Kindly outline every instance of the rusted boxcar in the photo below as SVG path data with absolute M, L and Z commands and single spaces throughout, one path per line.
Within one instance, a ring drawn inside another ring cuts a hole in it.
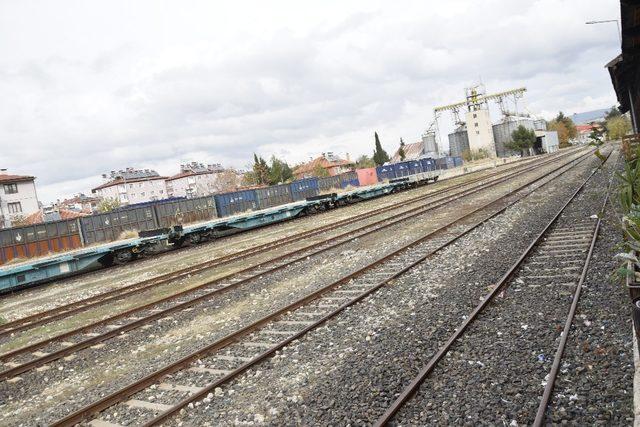
M 216 208 L 213 196 L 198 197 L 198 198 L 159 202 L 154 205 L 159 228 L 168 227 L 180 224 L 186 224 L 208 220 L 217 218 Z
M 0 264 L 4 264 L 13 260 L 18 260 L 32 258 L 82 247 L 83 242 L 81 237 L 79 219 L 73 219 L 39 224 L 0 230 Z

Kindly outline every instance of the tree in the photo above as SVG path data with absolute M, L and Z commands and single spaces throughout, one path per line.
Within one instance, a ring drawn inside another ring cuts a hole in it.
M 605 127 L 606 127 L 608 138 L 611 140 L 615 140 L 620 139 L 631 131 L 632 126 L 630 121 L 627 116 L 619 115 L 620 116 L 615 116 L 607 120 Z
M 548 125 L 548 129 L 551 131 L 555 131 L 558 133 L 559 145 L 560 148 L 565 148 L 572 145 L 569 142 L 569 132 L 566 126 L 563 122 L 557 122 L 553 119 Z
M 321 164 L 317 164 L 314 168 L 312 172 L 313 176 L 320 178 L 330 176 L 328 171 L 326 170 L 328 169 L 323 168 Z
M 116 209 L 120 207 L 121 205 L 119 200 L 112 198 L 104 198 L 98 203 L 97 208 L 98 212 L 105 213 L 103 212 L 108 212 Z
M 261 157 L 254 153 L 254 163 L 252 168 L 253 172 L 253 175 L 250 175 L 248 179 L 252 179 L 256 185 L 263 185 L 269 183 L 269 168 L 265 160 Z
M 241 182 L 240 176 L 235 170 L 227 169 L 217 174 L 217 178 L 215 186 L 216 190 L 221 192 L 232 191 L 236 190 L 240 186 Z M 244 176 L 242 178 L 244 181 Z M 253 183 L 249 184 L 252 185 Z
M 377 132 L 374 133 L 375 139 L 375 148 L 373 156 L 373 160 L 376 165 L 382 165 L 390 160 L 390 159 L 386 151 L 382 148 Z
M 404 149 L 405 145 L 405 144 L 402 138 L 400 138 L 400 146 L 398 152 L 399 158 L 400 156 L 401 161 L 404 161 L 406 157 L 406 154 Z
M 376 165 L 372 158 L 366 155 L 362 155 L 356 160 L 355 167 L 359 169 L 366 168 L 371 168 L 376 166 Z
M 566 147 L 571 145 L 569 141 L 576 138 L 578 133 L 576 127 L 571 118 L 565 116 L 563 112 L 559 112 L 556 118 L 549 123 L 549 130 L 557 130 L 559 135 L 560 145 L 561 148 Z M 564 139 L 560 138 L 560 131 L 553 127 L 560 127 L 560 123 L 564 125 L 564 134 L 566 135 Z
M 272 185 L 287 182 L 293 179 L 293 173 L 291 168 L 286 162 L 279 159 L 272 155 L 270 162 L 272 164 L 269 168 L 269 183 Z
M 622 116 L 622 114 L 619 109 L 615 106 L 613 106 L 609 112 L 605 115 L 605 119 L 607 122 L 611 119 Z
M 529 149 L 535 145 L 536 139 L 535 131 L 528 129 L 521 125 L 517 129 L 513 131 L 511 137 L 512 141 L 506 144 L 507 148 L 517 151 L 521 152 L 524 157 L 528 152 L 529 154 Z

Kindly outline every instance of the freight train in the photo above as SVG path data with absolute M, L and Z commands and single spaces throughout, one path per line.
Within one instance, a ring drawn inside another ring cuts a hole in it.
M 133 237 L 147 238 L 164 234 L 171 236 L 171 245 L 180 246 L 186 238 L 180 230 L 183 224 L 197 223 L 286 205 L 319 197 L 323 202 L 314 204 L 313 209 L 326 209 L 347 201 L 349 196 L 337 197 L 333 192 L 351 187 L 357 187 L 386 182 L 426 183 L 437 180 L 440 170 L 461 165 L 461 160 L 452 157 L 444 161 L 429 158 L 403 162 L 367 169 L 360 169 L 339 175 L 321 178 L 306 178 L 289 183 L 260 188 L 243 190 L 189 199 L 169 199 L 129 206 L 105 213 L 99 213 L 79 218 L 0 230 L 0 265 L 8 263 L 105 243 L 118 241 Z M 207 236 L 191 233 L 188 237 L 193 244 L 204 240 Z M 120 252 L 132 256 L 129 250 Z M 118 261 L 127 259 L 117 256 Z

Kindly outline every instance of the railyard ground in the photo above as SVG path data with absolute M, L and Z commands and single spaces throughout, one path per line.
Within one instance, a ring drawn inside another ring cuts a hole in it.
M 212 402 L 183 412 L 173 423 L 186 425 L 283 424 L 372 424 L 462 318 L 499 277 L 593 167 L 585 165 L 568 174 L 564 180 L 537 191 L 387 287 L 287 347 L 277 355 L 218 391 Z M 12 394 L 14 399 L 4 401 L 0 424 L 27 425 L 50 422 L 67 412 L 64 406 L 96 399 L 87 392 L 106 391 L 129 380 L 131 370 L 145 370 L 177 359 L 184 351 L 213 336 L 218 336 L 279 305 L 283 301 L 340 275 L 347 267 L 370 261 L 382 245 L 394 246 L 389 238 L 375 237 L 355 242 L 325 256 L 312 266 L 302 266 L 207 306 L 132 335 L 128 339 L 85 352 L 82 362 L 25 377 L 21 383 L 0 390 Z M 628 299 L 622 286 L 611 279 L 620 240 L 617 211 L 612 203 L 607 209 L 570 340 L 564 368 L 555 389 L 551 407 L 552 422 L 581 425 L 604 424 L 628 425 L 633 422 L 633 347 Z M 383 205 L 394 205 L 412 196 L 436 190 L 466 179 L 462 178 L 231 237 L 222 246 L 214 242 L 125 266 L 99 272 L 13 295 L 0 301 L 0 315 L 10 320 L 251 246 L 323 225 Z M 432 383 L 441 394 L 419 394 L 399 420 L 405 424 L 526 424 L 532 414 L 497 414 L 489 415 L 479 402 L 458 399 Z M 51 326 L 1 342 L 2 352 L 141 303 L 237 269 L 232 265 L 111 306 L 55 323 Z M 614 167 L 608 167 L 584 190 L 598 201 Z M 400 236 L 392 236 L 397 243 L 424 229 L 420 224 L 407 225 Z M 463 377 L 474 384 L 474 370 L 484 368 L 475 361 L 468 361 Z M 505 393 L 517 394 L 517 387 L 507 384 Z M 597 213 L 596 201 L 588 215 Z M 531 364 L 540 363 L 536 355 Z

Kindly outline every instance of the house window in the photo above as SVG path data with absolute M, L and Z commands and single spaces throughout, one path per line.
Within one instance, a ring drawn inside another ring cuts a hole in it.
M 473 118 L 477 118 L 477 114 L 474 113 L 473 116 Z
M 473 124 L 475 125 L 473 126 L 478 127 L 478 123 L 477 122 Z
M 159 190 L 159 193 L 162 194 L 163 194 L 163 190 Z
M 13 194 L 18 193 L 17 183 L 12 183 L 10 184 L 4 184 L 4 193 L 7 194 Z
M 19 202 L 15 202 L 11 203 L 8 203 L 8 210 L 10 214 L 20 213 L 22 212 L 21 203 Z
M 141 192 L 140 196 L 141 194 L 141 197 L 143 197 L 145 196 L 145 192 Z
M 476 131 L 476 134 L 478 135 L 481 133 L 478 131 Z

